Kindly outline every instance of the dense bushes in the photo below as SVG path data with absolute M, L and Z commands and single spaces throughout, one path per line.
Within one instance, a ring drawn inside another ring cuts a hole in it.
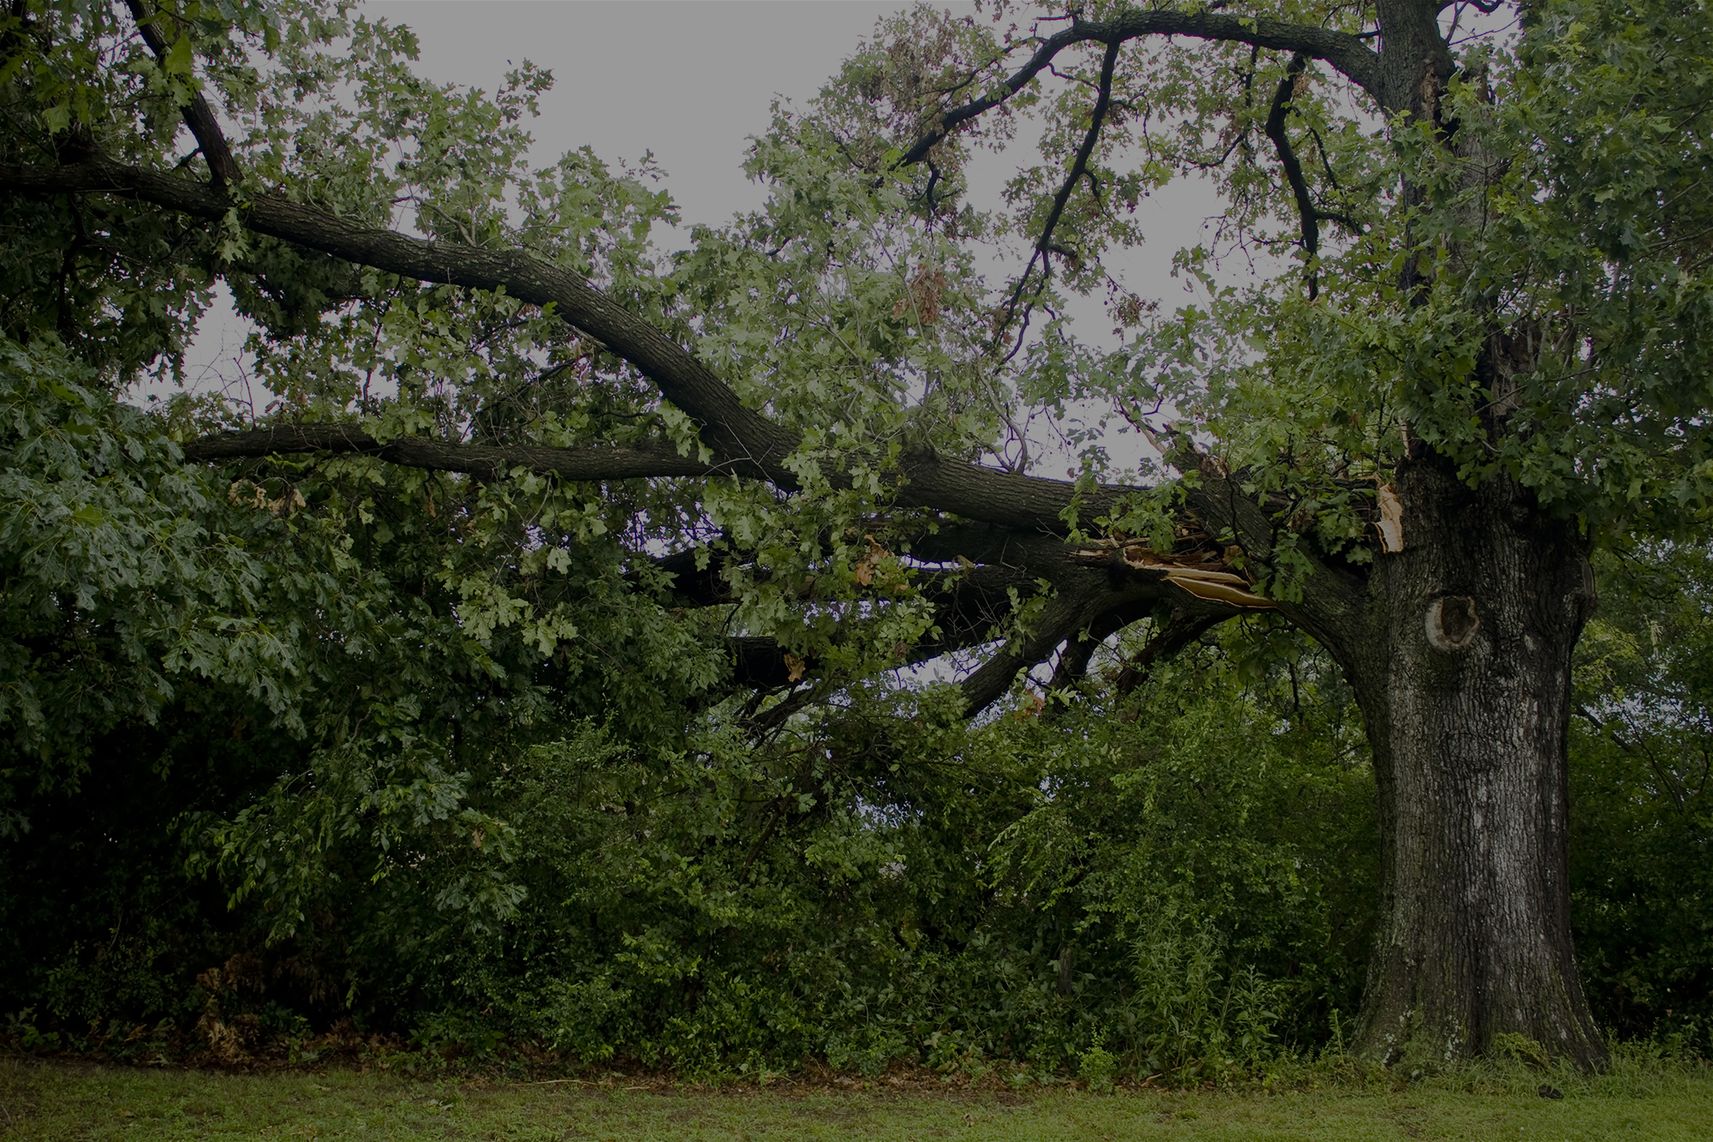
M 1622 1036 L 1659 1035 L 1705 1054 L 1713 1047 L 1713 923 L 1706 903 L 1713 895 L 1713 645 L 1708 616 L 1713 597 L 1713 559 L 1705 545 L 1656 545 L 1608 562 L 1602 613 L 1584 638 L 1577 686 L 1578 716 L 1573 723 L 1571 849 L 1573 908 L 1579 958 L 1597 1017 Z
M 345 1018 L 458 1050 L 525 1042 L 581 1060 L 627 1059 L 693 1073 L 787 1067 L 812 1058 L 867 1071 L 900 1061 L 964 1067 L 1002 1056 L 1061 1071 L 1091 1060 L 1149 1069 L 1242 1063 L 1324 1039 L 1333 1010 L 1353 1004 L 1372 893 L 1367 779 L 1336 704 L 1311 698 L 1288 716 L 1235 673 L 1270 679 L 1264 647 L 1238 662 L 1211 648 L 1170 667 L 1123 705 L 1087 704 L 1044 719 L 1025 709 L 972 729 L 918 706 L 853 691 L 842 708 L 757 742 L 736 733 L 721 707 L 681 716 L 677 734 L 578 706 L 578 691 L 540 685 L 564 664 L 490 638 L 481 670 L 458 658 L 456 633 L 398 595 L 424 595 L 423 577 L 399 560 L 392 582 L 368 581 L 393 630 L 357 651 L 311 633 L 292 648 L 306 678 L 290 725 L 244 694 L 207 679 L 166 696 L 148 724 L 98 728 L 82 748 L 79 776 L 13 800 L 22 827 L 8 839 L 4 1005 L 45 1026 L 102 1032 L 166 1019 L 233 1053 L 259 1046 L 269 1029 L 295 1031 Z M 442 648 L 434 671 L 410 659 L 412 645 Z M 13 739 L 14 775 L 26 770 L 29 743 Z M 1187 700 L 1211 681 L 1237 697 Z M 226 506 L 198 500 L 190 508 L 217 516 Z
M 1150 1069 L 1255 1061 L 1285 1045 L 1311 1045 L 1325 1037 L 1330 1005 L 1353 1003 L 1372 888 L 1349 854 L 1372 850 L 1371 815 L 1360 766 L 1302 762 L 1275 718 L 1245 701 L 1223 711 L 1136 705 L 1133 719 L 1085 716 L 1053 724 L 1009 715 L 975 731 L 920 735 L 926 750 L 877 773 L 833 751 L 779 787 L 760 814 L 748 808 L 768 779 L 716 755 L 676 760 L 662 777 L 578 740 L 537 752 L 519 790 L 521 875 L 537 908 L 528 904 L 457 1009 L 502 1010 L 524 1034 L 592 1058 L 615 1052 L 674 1068 L 787 1066 L 808 1056 L 865 1069 L 900 1060 L 947 1066 L 1006 1056 L 1059 1071 L 1097 1048 Z M 1321 828 L 1299 831 L 1306 812 Z

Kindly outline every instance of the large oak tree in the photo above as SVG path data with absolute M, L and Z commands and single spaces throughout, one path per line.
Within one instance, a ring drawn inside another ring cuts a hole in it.
M 1594 601 L 1590 551 L 1627 528 L 1669 533 L 1704 521 L 1713 467 L 1704 424 L 1713 360 L 1708 134 L 1713 128 L 1713 20 L 1703 6 L 1669 3 L 1097 3 L 965 20 L 926 10 L 887 21 L 807 111 L 780 110 L 749 158 L 769 204 L 663 258 L 647 235 L 672 209 L 649 170 L 613 170 L 585 151 L 532 169 L 523 126 L 546 77 L 525 66 L 491 99 L 413 77 L 408 32 L 317 5 L 14 1 L 0 23 L 0 177 L 10 252 L 0 323 L 13 343 L 61 346 L 119 384 L 177 361 L 216 280 L 256 324 L 253 369 L 278 399 L 266 416 L 183 445 L 196 464 L 343 453 L 445 474 L 455 494 L 512 482 L 541 509 L 514 533 L 518 564 L 549 576 L 569 544 L 616 544 L 615 574 L 723 642 L 731 669 L 707 691 L 752 690 L 742 712 L 759 733 L 862 678 L 946 654 L 963 654 L 957 701 L 974 716 L 1046 666 L 1051 701 L 1074 701 L 1100 648 L 1133 626 L 1148 633 L 1130 674 L 1229 618 L 1265 609 L 1319 640 L 1343 670 L 1364 715 L 1381 804 L 1385 898 L 1357 1042 L 1371 1056 L 1475 1054 L 1518 1034 L 1583 1067 L 1605 1058 L 1572 959 L 1566 879 L 1566 744 L 1571 653 Z M 1217 233 L 1177 255 L 1195 301 L 1167 309 L 1124 284 L 1122 253 L 1152 235 L 1144 199 L 1177 178 L 1201 178 L 1222 204 Z M 1117 427 L 1064 430 L 1081 472 L 1052 479 L 1028 455 L 1050 413 L 1077 401 L 1113 408 Z M 545 651 L 566 637 L 543 600 L 496 595 L 466 590 L 465 628 L 526 624 Z M 970 206 L 969 160 L 1022 130 L 1041 136 L 993 212 Z M 1120 340 L 1106 348 L 1063 315 L 1072 294 L 1103 295 Z M 1120 435 L 1145 438 L 1161 457 L 1123 476 L 1104 451 Z M 422 509 L 456 530 L 483 524 L 428 497 Z M 992 289 L 979 270 L 994 249 L 1017 259 Z

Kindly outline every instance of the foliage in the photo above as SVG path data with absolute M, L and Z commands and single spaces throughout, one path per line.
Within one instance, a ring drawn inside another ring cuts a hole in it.
M 1584 644 L 1572 779 L 1573 815 L 1572 849 L 1573 903 L 1581 959 L 1601 1017 L 1620 1032 L 1673 1039 L 1704 1054 L 1712 1047 L 1713 941 L 1703 904 L 1709 891 L 1709 854 L 1713 844 L 1713 791 L 1708 782 L 1713 729 L 1713 652 L 1706 619 L 1713 582 L 1705 544 L 1644 546 L 1608 563 L 1607 603 Z
M 294 581 L 273 575 L 271 558 L 285 536 L 270 513 L 232 511 L 208 474 L 188 468 L 156 423 L 103 397 L 85 368 L 46 342 L 0 345 L 0 457 L 0 559 L 7 583 L 0 648 L 7 682 L 0 694 L 0 724 L 6 731 L 0 791 L 0 835 L 16 835 L 30 825 L 15 804 L 22 795 L 76 791 L 92 763 L 93 744 L 125 727 L 150 727 L 185 689 L 219 678 L 243 704 L 289 727 L 298 721 L 292 695 L 301 669 L 296 646 L 303 617 L 334 589 L 332 577 L 309 575 Z M 270 601 L 286 604 L 274 615 L 263 615 Z
M 624 1058 L 689 1074 L 770 1074 L 813 1058 L 869 1073 L 901 1060 L 962 1070 L 1009 1058 L 1094 1079 L 1248 1066 L 1323 1042 L 1355 1003 L 1373 901 L 1371 784 L 1342 687 L 1323 658 L 1269 625 L 1162 666 L 1135 695 L 1036 713 L 1029 703 L 967 730 L 929 702 L 854 690 L 832 740 L 811 724 L 754 744 L 713 707 L 668 731 L 662 704 L 632 710 L 546 681 L 610 671 L 498 625 L 478 642 L 437 617 L 461 595 L 428 605 L 447 551 L 394 505 L 426 493 L 416 479 L 382 491 L 368 462 L 340 462 L 242 486 L 297 491 L 325 514 L 285 513 L 203 488 L 146 420 L 85 430 L 39 419 L 74 408 L 59 385 L 13 389 L 12 414 L 35 429 L 9 469 L 20 518 L 53 521 L 25 551 L 44 553 L 11 581 L 75 603 L 73 582 L 100 582 L 77 618 L 93 654 L 163 682 L 106 686 L 83 717 L 56 726 L 54 781 L 14 788 L 6 890 L 8 1007 L 34 1006 L 50 1027 L 239 1026 L 255 1051 L 302 1016 L 411 1030 L 432 1049 L 481 1052 L 525 1042 L 586 1063 Z M 1578 739 L 1577 853 L 1579 937 L 1602 1010 L 1630 1032 L 1699 1031 L 1706 953 L 1687 884 L 1700 876 L 1705 827 L 1688 786 L 1705 732 L 1697 549 L 1644 551 L 1612 585 L 1584 674 L 1590 714 L 1653 721 Z M 278 710 L 235 669 L 208 680 L 150 639 L 212 623 L 232 596 L 196 594 L 194 573 L 151 595 L 175 620 L 133 624 L 122 553 L 148 544 L 89 541 L 89 524 L 48 497 L 91 487 L 32 474 L 55 462 L 102 474 L 104 462 L 54 451 L 53 443 L 144 459 L 107 465 L 102 524 L 122 526 L 121 504 L 182 496 L 176 530 L 203 515 L 223 524 L 230 547 L 199 546 L 222 592 L 243 581 L 222 562 L 269 550 L 273 569 L 252 621 L 316 613 L 342 638 L 296 636 Z M 342 502 L 358 503 L 336 545 L 371 553 L 364 593 L 326 591 L 308 608 L 291 591 L 285 569 L 315 584 L 316 535 Z M 690 661 L 678 642 L 650 652 L 646 625 L 621 628 L 644 662 Z M 571 612 L 577 625 L 623 622 L 609 597 Z M 47 658 L 16 675 L 35 687 L 69 686 Z M 1669 788 L 1636 745 L 1681 757 Z M 1654 804 L 1673 788 L 1687 799 L 1663 813 Z M 153 693 L 147 710 L 105 704 Z M 441 648 L 431 669 L 412 648 Z
M 1283 1046 L 1319 1040 L 1330 991 L 1351 1002 L 1362 938 L 1361 881 L 1324 879 L 1371 830 L 1363 769 L 1316 758 L 1332 715 L 1319 714 L 1319 734 L 1253 706 L 1176 699 L 1198 688 L 1171 672 L 1121 718 L 1087 710 L 1055 724 L 1010 715 L 973 731 L 875 694 L 840 716 L 845 749 L 826 750 L 808 728 L 758 749 L 715 720 L 678 745 L 609 709 L 604 729 L 527 689 L 509 698 L 490 674 L 483 703 L 516 707 L 508 715 L 470 709 L 466 674 L 413 675 L 408 661 L 379 658 L 396 640 L 338 649 L 341 671 L 327 688 L 303 686 L 294 712 L 311 726 L 347 726 L 342 744 L 276 738 L 231 721 L 231 696 L 206 693 L 167 705 L 154 734 L 107 740 L 78 794 L 29 799 L 31 834 L 16 839 L 7 907 L 17 1007 L 28 1001 L 60 1027 L 192 1020 L 217 1053 L 261 1049 L 290 1012 L 409 1029 L 438 1050 L 492 1049 L 496 1033 L 589 1063 L 621 1057 L 686 1073 L 768 1073 L 816 1057 L 867 1072 L 904 1060 L 958 1069 L 1016 1056 L 1050 1072 L 1109 1055 L 1123 1071 L 1253 1065 Z M 904 744 L 913 764 L 874 760 L 910 715 L 926 718 Z M 356 727 L 343 690 L 356 676 L 370 726 Z M 433 726 L 441 705 L 452 704 L 471 739 Z M 1313 808 L 1327 823 L 1310 834 L 1277 829 Z M 1174 669 L 1215 674 L 1235 669 L 1216 657 Z M 41 906 L 69 896 L 81 902 L 73 913 Z M 392 708 L 409 711 L 409 728 L 384 721 Z
M 1123 1060 L 1124 1070 L 1255 1065 L 1286 1037 L 1303 1044 L 1318 1039 L 1328 982 L 1351 997 L 1364 932 L 1356 921 L 1342 960 L 1326 960 L 1332 916 L 1301 867 L 1332 860 L 1340 830 L 1372 828 L 1361 769 L 1323 773 L 1288 749 L 1251 755 L 1256 766 L 1303 772 L 1303 782 L 1246 783 L 1230 767 L 1237 744 L 1268 732 L 1211 705 L 1171 715 L 1155 704 L 1133 724 L 1094 717 L 1071 728 L 1006 717 L 969 735 L 914 744 L 909 769 L 868 770 L 861 748 L 807 757 L 759 820 L 716 802 L 701 810 L 740 827 L 710 833 L 692 884 L 675 885 L 654 858 L 639 879 L 625 876 L 627 846 L 611 835 L 589 846 L 607 855 L 586 889 L 553 893 L 589 910 L 580 930 L 550 930 L 535 939 L 580 968 L 569 981 L 533 958 L 573 1005 L 545 1003 L 536 991 L 492 985 L 482 1001 L 535 1013 L 543 1039 L 591 1057 L 570 1031 L 596 1046 L 690 1073 L 716 1057 L 748 1074 L 816 1055 L 866 1071 L 900 1059 L 959 1069 L 1014 1056 L 1053 1072 L 1103 1049 Z M 1282 816 L 1238 793 L 1246 788 L 1316 806 L 1340 822 L 1318 835 L 1329 847 L 1311 855 L 1300 837 L 1240 835 L 1254 821 Z M 1169 756 L 1136 773 L 1136 752 L 1152 740 L 1175 743 Z M 660 806 L 646 816 L 654 836 L 684 835 Z M 1342 790 L 1331 807 L 1313 792 L 1326 781 Z M 608 930 L 623 935 L 599 948 L 583 942 Z M 573 822 L 543 818 L 562 837 Z

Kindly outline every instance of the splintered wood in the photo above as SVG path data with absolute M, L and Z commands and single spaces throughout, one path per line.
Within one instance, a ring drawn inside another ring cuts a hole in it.
M 1378 488 L 1377 497 L 1379 517 L 1375 524 L 1379 537 L 1382 552 L 1388 555 L 1404 551 L 1403 504 L 1392 485 L 1384 484 Z
M 1222 569 L 1219 562 L 1205 552 L 1187 552 L 1182 556 L 1163 556 L 1134 541 L 1107 540 L 1092 548 L 1077 550 L 1077 558 L 1107 564 L 1117 559 L 1126 567 L 1143 576 L 1159 578 L 1199 600 L 1245 609 L 1272 609 L 1275 604 L 1270 600 L 1249 590 L 1249 581 L 1241 575 Z

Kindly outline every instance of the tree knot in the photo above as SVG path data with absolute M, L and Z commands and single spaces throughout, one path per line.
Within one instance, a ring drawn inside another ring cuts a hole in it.
M 1481 625 L 1474 599 L 1468 596 L 1448 595 L 1434 600 L 1429 606 L 1426 617 L 1427 638 L 1431 646 L 1440 651 L 1456 652 L 1468 649 L 1473 643 Z

